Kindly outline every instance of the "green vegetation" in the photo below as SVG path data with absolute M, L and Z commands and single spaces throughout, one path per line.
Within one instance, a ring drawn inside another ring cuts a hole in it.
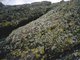
M 9 33 L 9 36 L 6 38 L 2 38 L 0 44 L 0 57 L 1 59 L 12 60 L 12 59 L 14 60 L 18 59 L 16 60 L 79 60 L 80 58 L 80 12 L 79 14 L 80 8 L 80 2 L 79 2 L 80 0 L 71 0 L 70 2 L 66 2 L 62 1 L 58 3 L 52 4 L 51 5 L 49 1 L 47 4 L 45 2 L 40 2 L 42 3 L 36 2 L 38 3 L 33 3 L 27 6 L 29 8 L 29 12 L 28 10 L 26 11 L 29 15 L 28 16 L 29 17 L 25 17 L 26 15 L 27 16 L 27 14 L 24 16 L 24 15 L 21 15 L 24 10 L 26 10 L 26 6 L 25 9 L 23 9 L 21 8 L 27 5 L 15 6 L 8 6 L 7 10 L 8 9 L 12 9 L 11 8 L 13 9 L 9 12 L 13 13 L 11 11 L 13 10 L 15 10 L 16 11 L 15 15 L 11 21 L 7 20 L 8 19 L 3 19 L 1 20 L 6 20 L 8 21 L 1 21 L 0 25 L 2 26 L 0 27 L 5 27 L 11 25 L 10 27 L 11 29 L 11 26 L 15 26 L 15 25 L 19 27 L 20 28 L 18 28 L 11 32 L 13 33 Z M 48 10 L 46 11 L 47 8 L 51 10 L 50 11 Z M 19 16 L 19 12 L 20 9 L 20 14 L 21 13 Z M 36 17 L 39 18 L 35 20 Z M 9 31 L 11 30 L 7 28 Z M 24 23 L 27 25 L 23 26 L 25 24 Z M 22 17 L 22 18 L 19 17 L 23 16 Z M 18 26 L 22 26 L 23 27 L 21 27 Z M 3 28 L 2 31 L 4 30 Z M 44 5 L 46 4 L 46 6 Z M 17 8 L 15 8 L 16 6 Z M 18 9 L 19 9 L 18 11 L 17 9 Z M 28 21 L 28 25 L 27 23 Z M 45 9 L 44 7 L 45 6 Z M 33 21 L 34 20 L 36 21 Z
M 48 12 L 47 11 L 49 11 L 51 9 L 51 7 L 49 7 L 51 5 L 51 2 L 48 2 L 48 1 L 43 1 L 43 2 L 36 2 L 31 4 L 19 5 L 19 6 L 5 6 L 3 5 L 2 2 L 0 6 L 2 5 L 3 7 L 1 7 L 1 9 L 0 9 L 0 38 L 4 38 L 7 37 L 12 31 L 13 30 L 19 27 L 24 25 L 38 18 Z M 10 29 L 9 31 L 8 29 Z M 5 27 L 7 27 L 5 28 Z M 4 30 L 4 32 L 3 31 Z M 5 30 L 4 29 L 5 29 Z M 4 33 L 5 32 L 5 33 Z M 8 32 L 8 33 L 7 33 Z

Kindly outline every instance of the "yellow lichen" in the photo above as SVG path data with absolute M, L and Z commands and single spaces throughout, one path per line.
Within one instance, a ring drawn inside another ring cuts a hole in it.
M 36 58 L 39 58 L 40 56 L 41 55 L 37 53 L 35 54 Z

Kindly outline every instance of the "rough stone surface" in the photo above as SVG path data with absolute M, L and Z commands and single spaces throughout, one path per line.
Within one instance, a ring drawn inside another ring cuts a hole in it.
M 71 2 L 73 3 L 62 4 L 56 8 L 50 11 L 46 14 L 34 21 L 13 31 L 5 41 L 2 41 L 6 43 L 2 44 L 3 46 L 2 45 L 3 50 L 5 49 L 6 51 L 9 50 L 9 53 L 5 56 L 8 56 L 4 58 L 6 59 L 21 60 L 73 60 L 80 59 L 80 46 L 79 48 L 80 44 L 80 16 L 79 12 L 80 8 L 78 1 L 76 5 L 76 2 Z

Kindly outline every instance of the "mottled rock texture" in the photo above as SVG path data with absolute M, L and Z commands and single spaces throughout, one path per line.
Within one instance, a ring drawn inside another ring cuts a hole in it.
M 30 22 L 30 23 L 15 30 L 7 37 L 5 41 L 2 42 L 0 46 L 1 46 L 0 49 L 2 49 L 1 52 L 2 52 L 6 55 L 2 55 L 6 58 L 3 59 L 10 60 L 79 60 L 80 58 L 80 4 L 79 0 L 73 0 L 71 1 L 66 3 L 62 2 L 59 3 L 61 4 L 54 9 L 50 11 L 46 14 L 34 21 Z

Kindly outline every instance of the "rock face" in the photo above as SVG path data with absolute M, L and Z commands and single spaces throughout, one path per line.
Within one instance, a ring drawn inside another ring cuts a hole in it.
M 33 21 L 30 23 L 15 30 L 6 38 L 6 40 L 1 43 L 0 44 L 0 48 L 2 53 L 0 53 L 0 56 L 4 51 L 6 56 L 2 55 L 6 58 L 3 59 L 12 60 L 60 60 L 58 59 L 63 60 L 76 60 L 80 59 L 80 46 L 79 48 L 80 44 L 80 12 L 79 14 L 80 8 L 80 4 L 79 4 L 80 2 L 76 2 L 72 1 L 74 2 L 71 1 L 70 3 L 65 3 L 67 4 L 62 3 L 56 8 L 50 11 L 46 14 L 34 21 Z
M 4 6 L 0 1 L 0 8 Z
M 1 2 L 0 5 L 0 39 L 5 38 L 9 35 L 12 31 L 13 30 L 24 25 L 25 25 L 30 22 L 38 18 L 48 12 L 51 8 L 50 9 L 51 2 L 45 1 L 41 2 L 36 2 L 31 4 L 19 5 L 15 6 L 17 5 L 13 6 L 5 6 L 7 5 L 4 6 Z

